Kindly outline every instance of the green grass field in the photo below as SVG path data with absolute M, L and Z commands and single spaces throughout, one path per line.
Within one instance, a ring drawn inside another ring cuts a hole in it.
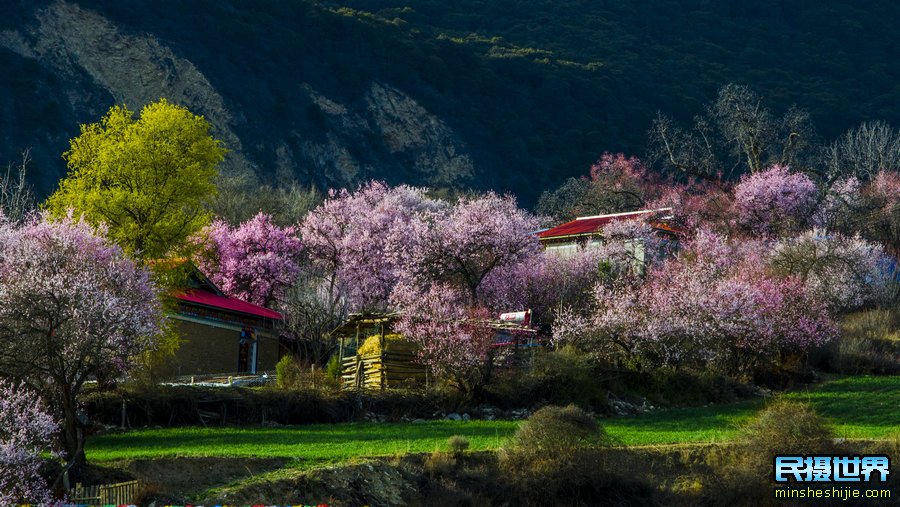
M 448 437 L 461 434 L 470 440 L 470 450 L 490 450 L 499 448 L 518 428 L 519 421 L 438 421 L 419 423 L 365 423 L 272 427 L 196 427 L 138 430 L 95 437 L 88 440 L 86 452 L 88 460 L 96 462 L 161 457 L 281 457 L 298 459 L 307 462 L 324 462 L 341 461 L 357 457 L 427 452 L 445 448 Z M 824 382 L 801 392 L 790 393 L 783 396 L 810 403 L 817 412 L 828 420 L 838 437 L 879 439 L 897 434 L 900 427 L 900 377 L 847 377 Z M 765 404 L 761 399 L 727 405 L 665 410 L 639 416 L 606 419 L 601 422 L 612 437 L 622 445 L 645 445 L 723 441 L 735 436 L 740 426 Z
M 88 460 L 97 461 L 162 457 L 283 457 L 317 461 L 338 461 L 361 456 L 391 455 L 397 453 L 410 453 L 431 452 L 438 448 L 446 448 L 447 439 L 455 434 L 468 438 L 471 450 L 486 450 L 498 448 L 518 427 L 518 421 L 457 421 L 435 420 L 418 424 L 408 423 L 357 423 L 272 427 L 187 427 L 141 430 L 89 438 L 86 452 Z

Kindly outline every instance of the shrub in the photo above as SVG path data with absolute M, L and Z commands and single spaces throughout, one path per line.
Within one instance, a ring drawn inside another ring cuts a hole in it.
M 760 500 L 771 495 L 770 484 L 772 479 L 774 455 L 784 453 L 803 455 L 827 453 L 833 449 L 831 433 L 823 420 L 805 403 L 781 399 L 770 404 L 742 428 L 740 442 L 732 446 L 721 446 L 710 458 L 710 463 L 717 472 L 718 485 L 715 490 L 724 494 L 732 494 L 735 498 L 721 498 L 723 502 L 738 501 L 742 502 Z
M 277 362 L 276 367 L 277 383 L 279 387 L 286 389 L 293 388 L 297 383 L 299 375 L 299 366 L 296 359 L 289 355 L 285 355 Z
M 511 445 L 500 451 L 500 469 L 515 481 L 525 496 L 540 497 L 550 501 L 561 498 L 590 498 L 609 486 L 609 476 L 606 471 L 604 449 L 610 445 L 610 440 L 595 418 L 574 404 L 565 407 L 548 406 L 536 411 L 520 428 L 511 441 Z
M 448 438 L 448 447 L 452 455 L 459 456 L 469 448 L 470 444 L 469 440 L 461 436 L 455 435 Z
M 833 371 L 850 374 L 876 373 L 881 374 L 900 374 L 900 333 L 897 326 L 897 316 L 894 311 L 884 310 L 870 310 L 850 315 L 841 324 L 841 338 L 827 349 L 827 367 Z
M 522 426 L 515 435 L 514 444 L 517 448 L 549 456 L 566 453 L 578 448 L 602 445 L 608 444 L 608 438 L 594 417 L 575 405 L 571 404 L 565 407 L 548 406 L 536 411 Z
M 298 389 L 333 390 L 338 387 L 338 380 L 330 375 L 323 369 L 314 365 L 305 364 L 290 355 L 286 355 L 280 359 L 276 365 L 277 383 L 280 388 L 285 389 Z
M 435 450 L 432 454 L 427 457 L 424 463 L 424 467 L 427 473 L 433 477 L 444 476 L 449 474 L 455 470 L 457 466 L 457 458 L 452 454 L 447 452 L 443 452 L 439 450 Z
M 342 365 L 338 354 L 333 354 L 326 365 L 326 372 L 327 376 L 336 380 L 340 382 L 340 378 L 342 371 Z
M 432 477 L 448 475 L 457 470 L 460 464 L 460 459 L 465 451 L 469 448 L 469 441 L 464 437 L 456 435 L 449 437 L 447 442 L 449 451 L 445 452 L 436 449 L 424 462 L 425 469 Z
M 779 453 L 810 454 L 826 451 L 831 447 L 831 432 L 823 420 L 806 404 L 790 400 L 779 400 L 772 403 L 759 413 L 756 418 L 744 427 L 742 433 L 749 448 L 766 469 L 770 468 L 774 456 Z

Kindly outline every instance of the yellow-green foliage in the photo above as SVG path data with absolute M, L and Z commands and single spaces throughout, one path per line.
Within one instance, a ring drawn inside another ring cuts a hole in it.
M 64 155 L 70 172 L 43 206 L 55 216 L 64 216 L 70 209 L 95 224 L 105 223 L 108 228 L 108 236 L 131 255 L 137 254 L 144 259 L 159 259 L 185 244 L 187 238 L 209 222 L 210 215 L 203 205 L 215 192 L 216 167 L 226 152 L 219 141 L 209 135 L 210 125 L 204 118 L 163 99 L 143 107 L 137 120 L 125 106 L 113 106 L 99 123 L 82 125 L 80 135 L 72 140 L 70 149 Z
M 393 334 L 385 334 L 384 338 L 385 350 L 403 352 L 414 352 L 416 348 L 414 344 L 401 335 L 392 333 Z M 365 355 L 382 353 L 380 336 L 379 333 L 368 337 L 357 350 L 357 355 Z
M 292 390 L 301 389 L 309 389 L 323 391 L 333 391 L 339 388 L 337 378 L 330 376 L 323 368 L 304 363 L 289 355 L 284 355 L 276 365 L 277 383 L 280 388 Z

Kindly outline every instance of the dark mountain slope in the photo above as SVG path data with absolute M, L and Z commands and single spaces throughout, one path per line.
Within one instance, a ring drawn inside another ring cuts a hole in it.
M 13 160 L 22 148 L 32 146 L 42 192 L 50 190 L 64 169 L 59 156 L 81 122 L 94 121 L 114 102 L 124 102 L 134 109 L 163 95 L 207 116 L 232 150 L 228 171 L 250 168 L 269 178 L 282 171 L 322 186 L 348 185 L 370 177 L 440 186 L 470 186 L 515 191 L 530 205 L 542 190 L 579 173 L 605 149 L 643 153 L 647 127 L 660 108 L 686 121 L 727 81 L 743 82 L 760 91 L 776 109 L 796 103 L 809 110 L 826 139 L 865 119 L 900 119 L 900 64 L 893 53 L 898 41 L 892 21 L 900 18 L 900 4 L 880 0 L 861 4 L 824 0 L 742 2 L 736 1 L 678 2 L 459 0 L 358 0 L 334 2 L 206 0 L 180 3 L 174 0 L 37 2 L 8 0 L 0 5 L 0 65 L 11 71 L 0 74 L 0 160 Z

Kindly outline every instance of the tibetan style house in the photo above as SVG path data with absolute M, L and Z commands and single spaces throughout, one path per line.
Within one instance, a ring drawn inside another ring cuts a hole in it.
M 188 289 L 176 295 L 177 303 L 176 311 L 169 316 L 176 321 L 181 341 L 181 345 L 166 369 L 169 375 L 176 376 L 215 374 L 254 374 L 274 370 L 280 355 L 279 339 L 275 325 L 283 318 L 278 312 L 227 296 L 196 269 L 190 275 Z
M 565 256 L 575 252 L 580 247 L 586 247 L 598 245 L 602 242 L 602 231 L 605 226 L 618 220 L 642 219 L 647 220 L 654 229 L 660 234 L 674 239 L 677 235 L 677 231 L 669 225 L 672 208 L 661 208 L 660 209 L 644 210 L 622 213 L 582 217 L 546 230 L 537 232 L 538 239 L 545 250 Z

